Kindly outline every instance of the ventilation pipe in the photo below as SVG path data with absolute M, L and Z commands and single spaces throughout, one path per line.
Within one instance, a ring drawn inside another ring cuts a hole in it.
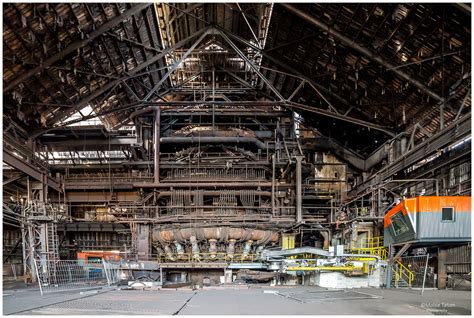
M 209 245 L 210 243 L 209 249 L 210 257 L 211 259 L 215 259 L 217 257 L 216 252 L 217 254 L 217 245 L 216 247 L 217 240 L 215 239 L 209 239 Z
M 179 242 L 175 241 L 174 244 L 175 245 L 178 256 L 178 259 L 180 259 L 184 258 L 184 249 L 183 247 Z
M 320 233 L 323 237 L 324 241 L 323 242 L 323 249 L 328 249 L 329 247 L 330 238 L 329 231 L 320 231 Z
M 256 252 L 258 258 L 261 254 L 264 248 L 264 247 L 265 246 L 261 245 L 259 247 L 258 245 Z
M 296 156 L 296 209 L 296 223 L 298 224 L 302 223 L 303 219 L 302 214 L 302 162 L 303 156 Z
M 247 259 L 251 249 L 251 246 L 253 242 L 252 240 L 248 240 L 247 242 L 246 240 L 243 251 L 242 259 Z
M 167 259 L 172 260 L 170 261 L 174 261 L 176 260 L 174 256 L 173 257 L 173 253 L 169 245 L 165 245 L 164 248 L 165 254 Z
M 193 259 L 198 260 L 199 262 L 200 258 L 200 253 L 199 246 L 197 240 L 195 236 L 191 236 L 190 239 L 190 240 L 192 247 L 192 251 Z
M 231 259 L 233 259 L 235 251 L 235 244 L 236 240 L 234 239 L 229 239 L 229 242 L 227 248 L 227 257 Z

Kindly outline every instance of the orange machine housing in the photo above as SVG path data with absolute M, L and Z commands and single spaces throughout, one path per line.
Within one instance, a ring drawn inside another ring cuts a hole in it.
M 77 259 L 85 262 L 86 263 L 90 261 L 95 261 L 103 259 L 109 261 L 120 261 L 122 258 L 119 251 L 84 251 L 80 252 L 77 252 Z
M 422 196 L 414 198 L 405 199 L 385 214 L 384 221 L 384 228 L 385 244 L 399 243 L 408 241 L 415 242 L 463 242 L 471 240 L 471 196 Z

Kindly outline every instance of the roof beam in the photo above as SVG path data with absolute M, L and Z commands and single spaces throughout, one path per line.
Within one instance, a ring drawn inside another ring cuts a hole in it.
M 397 69 L 392 69 L 396 66 L 377 55 L 366 48 L 356 43 L 351 39 L 317 19 L 289 4 L 281 3 L 281 5 L 291 12 L 303 19 L 307 22 L 321 30 L 333 36 L 344 44 L 350 47 L 374 61 L 385 67 L 387 70 L 390 69 L 399 76 L 430 96 L 435 99 L 441 102 L 446 100 L 421 82 L 415 79 L 409 75 Z
M 147 67 L 158 61 L 166 55 L 175 50 L 181 47 L 186 44 L 195 37 L 207 30 L 207 28 L 199 31 L 195 33 L 189 37 L 178 42 L 173 47 L 164 49 L 162 52 L 156 55 L 145 62 L 134 68 L 126 74 L 126 76 L 117 79 L 108 83 L 84 98 L 75 105 L 75 109 L 80 109 L 88 104 L 93 100 L 97 98 L 117 85 L 123 81 L 131 77 Z M 67 113 L 62 113 L 58 118 L 54 118 L 54 122 L 62 119 L 70 114 L 71 112 Z
M 61 192 L 61 186 L 59 182 L 50 176 L 41 171 L 40 169 L 33 165 L 17 157 L 9 152 L 8 150 L 4 149 L 3 152 L 3 162 L 20 171 L 25 173 L 35 179 L 46 184 L 50 187 L 59 192 Z
M 20 76 L 15 79 L 8 85 L 4 88 L 3 92 L 5 93 L 9 91 L 35 74 L 42 72 L 45 68 L 52 65 L 74 51 L 85 46 L 98 37 L 109 31 L 111 29 L 119 24 L 124 20 L 130 17 L 146 8 L 152 4 L 150 3 L 144 3 L 135 5 L 127 11 L 104 24 L 100 27 L 86 36 L 84 40 L 77 41 L 73 43 L 63 50 L 55 54 L 42 63 L 40 66 L 34 68 L 29 71 L 24 73 Z

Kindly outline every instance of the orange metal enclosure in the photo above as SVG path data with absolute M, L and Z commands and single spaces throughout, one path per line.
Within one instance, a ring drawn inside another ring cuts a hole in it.
M 77 259 L 85 261 L 86 263 L 89 261 L 95 261 L 103 259 L 109 261 L 120 261 L 122 258 L 119 251 L 84 251 L 80 252 L 77 252 Z
M 405 199 L 385 214 L 384 221 L 384 234 L 386 243 L 397 243 L 407 241 L 442 242 L 447 241 L 470 241 L 471 235 L 470 225 L 471 215 L 471 197 L 463 196 L 424 196 L 420 197 Z

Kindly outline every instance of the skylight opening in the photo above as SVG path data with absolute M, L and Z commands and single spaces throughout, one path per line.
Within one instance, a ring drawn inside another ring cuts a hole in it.
M 90 105 L 88 105 L 76 112 L 70 116 L 65 120 L 64 124 L 68 126 L 104 126 L 103 122 L 102 122 Z M 95 116 L 95 117 L 88 119 L 83 120 L 76 122 L 75 121 L 81 119 L 87 116 Z M 74 121 L 73 123 L 69 124 L 67 123 L 71 121 Z

